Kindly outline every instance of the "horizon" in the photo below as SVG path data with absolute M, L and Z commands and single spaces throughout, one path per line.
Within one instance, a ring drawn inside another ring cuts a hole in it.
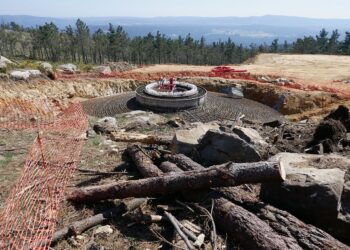
M 270 17 L 281 17 L 296 18 L 311 19 L 340 20 L 350 20 L 350 17 L 342 18 L 317 17 L 298 16 L 286 15 L 275 15 L 269 14 L 254 16 L 200 16 L 180 16 L 182 15 L 176 16 L 124 16 L 120 15 L 116 16 L 43 16 L 39 15 L 21 14 L 1 14 L 0 12 L 0 16 L 17 16 L 30 17 L 45 18 L 66 19 L 92 18 L 126 18 L 143 19 L 164 18 L 182 18 L 180 17 L 187 18 L 240 18 L 249 18 Z
M 143 0 L 130 0 L 127 2 L 120 0 L 77 0 L 73 1 L 69 0 L 54 1 L 40 0 L 29 0 L 24 2 L 21 0 L 0 0 L 1 8 L 0 15 L 24 15 L 40 17 L 65 18 L 82 17 L 138 17 L 143 18 L 166 17 L 240 17 L 283 16 L 330 19 L 349 19 L 350 15 L 348 11 L 350 7 L 350 2 L 346 0 L 337 0 L 330 4 L 328 0 L 311 0 L 307 1 L 301 0 L 288 1 L 270 0 L 265 0 L 263 4 L 258 0 L 248 0 L 244 2 L 235 3 L 230 0 L 219 0 L 214 2 L 210 0 L 193 1 L 181 0 L 163 1 L 165 0 L 148 0 L 146 4 Z

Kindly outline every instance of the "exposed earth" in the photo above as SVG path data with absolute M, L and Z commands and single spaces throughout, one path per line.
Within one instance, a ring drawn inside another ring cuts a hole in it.
M 339 205 L 335 219 L 318 223 L 298 212 L 299 207 L 287 211 L 309 223 L 317 226 L 342 242 L 349 245 L 350 239 L 343 233 L 350 228 L 350 170 L 346 163 L 350 154 L 350 117 L 331 117 L 332 121 L 322 120 L 340 105 L 350 107 L 350 57 L 318 55 L 294 55 L 262 54 L 249 63 L 231 66 L 238 69 L 247 69 L 250 74 L 233 76 L 209 76 L 212 66 L 156 65 L 134 69 L 109 75 L 86 72 L 70 74 L 59 73 L 56 81 L 43 77 L 35 78 L 25 81 L 16 81 L 5 77 L 0 83 L 0 99 L 14 98 L 31 100 L 47 98 L 49 102 L 61 108 L 72 102 L 81 102 L 89 118 L 89 125 L 79 167 L 69 184 L 67 194 L 79 188 L 105 184 L 115 181 L 133 180 L 143 178 L 125 151 L 132 143 L 119 138 L 120 132 L 135 136 L 146 135 L 172 139 L 172 145 L 143 145 L 142 149 L 158 166 L 174 148 L 185 148 L 187 141 L 181 141 L 181 132 L 197 144 L 191 147 L 191 158 L 205 166 L 212 165 L 211 161 L 222 155 L 233 162 L 236 155 L 230 155 L 231 149 L 226 151 L 215 144 L 215 137 L 238 140 L 244 144 L 242 151 L 253 148 L 263 161 L 284 152 L 299 154 L 310 153 L 321 157 L 304 164 L 311 168 L 343 171 L 344 193 L 337 196 Z M 209 217 L 192 211 L 175 201 L 183 199 L 185 193 L 179 193 L 174 196 L 167 195 L 149 200 L 133 213 L 110 220 L 102 225 L 110 226 L 106 233 L 98 233 L 100 225 L 76 236 L 71 236 L 52 245 L 55 249 L 176 249 L 161 237 L 175 244 L 172 225 L 162 222 L 152 223 L 139 216 L 159 214 L 160 206 L 168 205 L 179 220 L 189 220 L 200 227 L 205 239 L 202 249 L 213 249 L 212 230 Z M 205 88 L 209 91 L 207 103 L 202 108 L 172 113 L 150 112 L 136 103 L 134 90 L 163 75 L 172 75 L 182 81 L 192 83 Z M 31 132 L 0 129 L 0 206 L 2 206 L 20 172 L 36 133 Z M 57 228 L 68 226 L 74 221 L 86 218 L 125 201 L 117 199 L 89 204 L 76 204 L 66 201 L 62 202 Z M 285 210 L 283 200 L 273 201 L 259 197 L 260 193 L 278 191 L 267 186 L 261 191 L 261 185 L 244 185 L 236 190 L 242 197 L 246 194 L 255 198 L 251 202 L 271 204 Z M 239 239 L 230 237 L 220 230 L 216 240 L 218 249 L 248 249 Z M 210 136 L 201 130 L 201 137 L 196 139 L 197 128 L 204 126 L 214 130 Z M 298 174 L 306 176 L 311 183 L 315 181 L 321 190 L 324 186 L 303 172 L 293 175 L 291 182 L 296 180 Z M 243 93 L 243 99 L 230 96 L 231 86 Z M 237 203 L 255 214 L 255 210 L 243 199 Z M 317 130 L 326 137 L 321 139 L 313 136 Z M 210 211 L 211 201 L 200 203 Z M 111 126 L 103 127 L 106 120 L 116 122 Z M 208 158 L 205 152 L 215 152 L 216 157 Z M 293 190 L 295 183 L 288 183 L 287 190 Z M 288 235 L 297 238 L 293 233 L 282 232 Z M 341 163 L 331 155 L 342 158 Z M 306 194 L 297 197 L 307 200 Z M 184 245 L 177 245 L 180 250 Z M 321 182 L 324 175 L 320 173 Z M 332 156 L 326 159 L 322 156 Z

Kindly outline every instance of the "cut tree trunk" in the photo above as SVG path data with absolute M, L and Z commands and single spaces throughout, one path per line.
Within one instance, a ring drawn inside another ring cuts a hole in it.
M 134 163 L 138 170 L 142 175 L 142 176 L 151 177 L 157 177 L 162 175 L 163 173 L 155 164 L 154 166 L 152 159 L 147 155 L 145 153 L 139 145 L 132 145 L 127 148 L 127 152 L 131 157 Z
M 220 229 L 227 232 L 229 236 L 239 241 L 240 245 L 245 249 L 257 250 L 266 249 L 294 249 L 292 250 L 302 249 L 298 244 L 294 238 L 282 236 L 275 231 L 265 222 L 260 219 L 255 215 L 239 206 L 238 206 L 227 200 L 222 198 L 215 199 L 214 212 L 214 218 Z
M 166 161 L 166 162 L 161 163 L 159 167 L 159 169 L 165 173 L 178 173 L 183 171 L 179 168 L 178 168 L 176 164 Z
M 158 136 L 152 135 L 148 135 L 136 133 L 118 132 L 111 132 L 111 139 L 115 141 L 122 142 L 132 142 L 137 143 L 135 142 L 146 144 L 169 145 L 170 145 L 172 140 L 172 137 Z
M 216 166 L 200 171 L 192 171 L 170 175 L 132 181 L 121 182 L 117 183 L 78 189 L 68 196 L 68 200 L 74 202 L 94 202 L 109 199 L 120 199 L 130 197 L 152 197 L 165 195 L 190 190 L 195 190 L 213 187 L 220 187 L 235 186 L 252 183 L 273 182 L 282 182 L 285 178 L 285 168 L 278 163 L 270 162 L 259 162 L 257 163 L 245 163 L 237 164 L 231 163 L 220 166 Z M 143 172 L 153 174 L 154 170 L 150 171 Z M 152 164 L 147 164 L 147 166 L 155 166 Z
M 287 235 L 295 238 L 299 245 L 304 249 L 314 250 L 339 249 L 345 249 L 350 250 L 350 248 L 336 239 L 332 236 L 324 231 L 312 225 L 305 223 L 286 211 L 271 206 L 259 201 L 259 199 L 246 190 L 245 192 L 242 188 L 236 187 L 232 187 L 228 188 L 223 188 L 219 190 L 220 195 L 241 206 L 258 216 L 262 220 L 266 222 L 277 232 L 282 235 Z
M 166 158 L 169 162 L 175 163 L 179 168 L 185 171 L 198 170 L 202 170 L 204 167 L 185 155 L 181 154 L 178 154 L 174 155 L 167 155 Z

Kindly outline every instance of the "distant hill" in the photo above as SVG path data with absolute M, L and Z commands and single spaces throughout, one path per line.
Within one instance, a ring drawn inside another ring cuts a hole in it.
M 282 16 L 263 16 L 259 17 L 160 17 L 148 18 L 126 17 L 86 17 L 80 18 L 89 25 L 92 31 L 102 28 L 106 31 L 109 22 L 115 25 L 122 25 L 129 34 L 131 36 L 145 35 L 150 32 L 155 33 L 159 31 L 169 37 L 186 36 L 189 32 L 194 38 L 198 39 L 203 35 L 207 42 L 217 41 L 218 39 L 225 40 L 230 37 L 237 43 L 242 43 L 246 45 L 253 43 L 259 44 L 264 43 L 270 43 L 273 39 L 278 38 L 282 43 L 284 40 L 293 41 L 297 38 L 307 35 L 316 35 L 323 27 L 330 31 L 336 29 L 343 33 L 350 30 L 350 19 L 318 19 L 298 17 Z M 22 16 L 0 15 L 0 23 L 7 23 L 13 21 L 26 27 L 31 27 L 44 24 L 46 22 L 53 22 L 62 29 L 69 25 L 74 25 L 77 18 L 56 18 L 48 17 Z

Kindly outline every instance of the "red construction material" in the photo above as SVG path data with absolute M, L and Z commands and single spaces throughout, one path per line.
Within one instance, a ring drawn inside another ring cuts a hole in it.
M 214 68 L 213 67 L 212 72 L 217 74 L 230 73 L 244 73 L 248 71 L 246 70 L 237 70 L 227 66 L 218 66 Z
M 46 101 L 26 101 L 16 99 L 0 100 L 0 128 L 29 130 L 39 132 L 27 157 L 19 178 L 7 199 L 4 207 L 0 214 L 0 249 L 48 249 L 55 231 L 60 204 L 64 196 L 65 189 L 76 167 L 80 161 L 80 156 L 84 141 L 83 134 L 87 128 L 87 117 L 81 104 L 73 104 L 63 111 L 51 105 L 47 105 Z

